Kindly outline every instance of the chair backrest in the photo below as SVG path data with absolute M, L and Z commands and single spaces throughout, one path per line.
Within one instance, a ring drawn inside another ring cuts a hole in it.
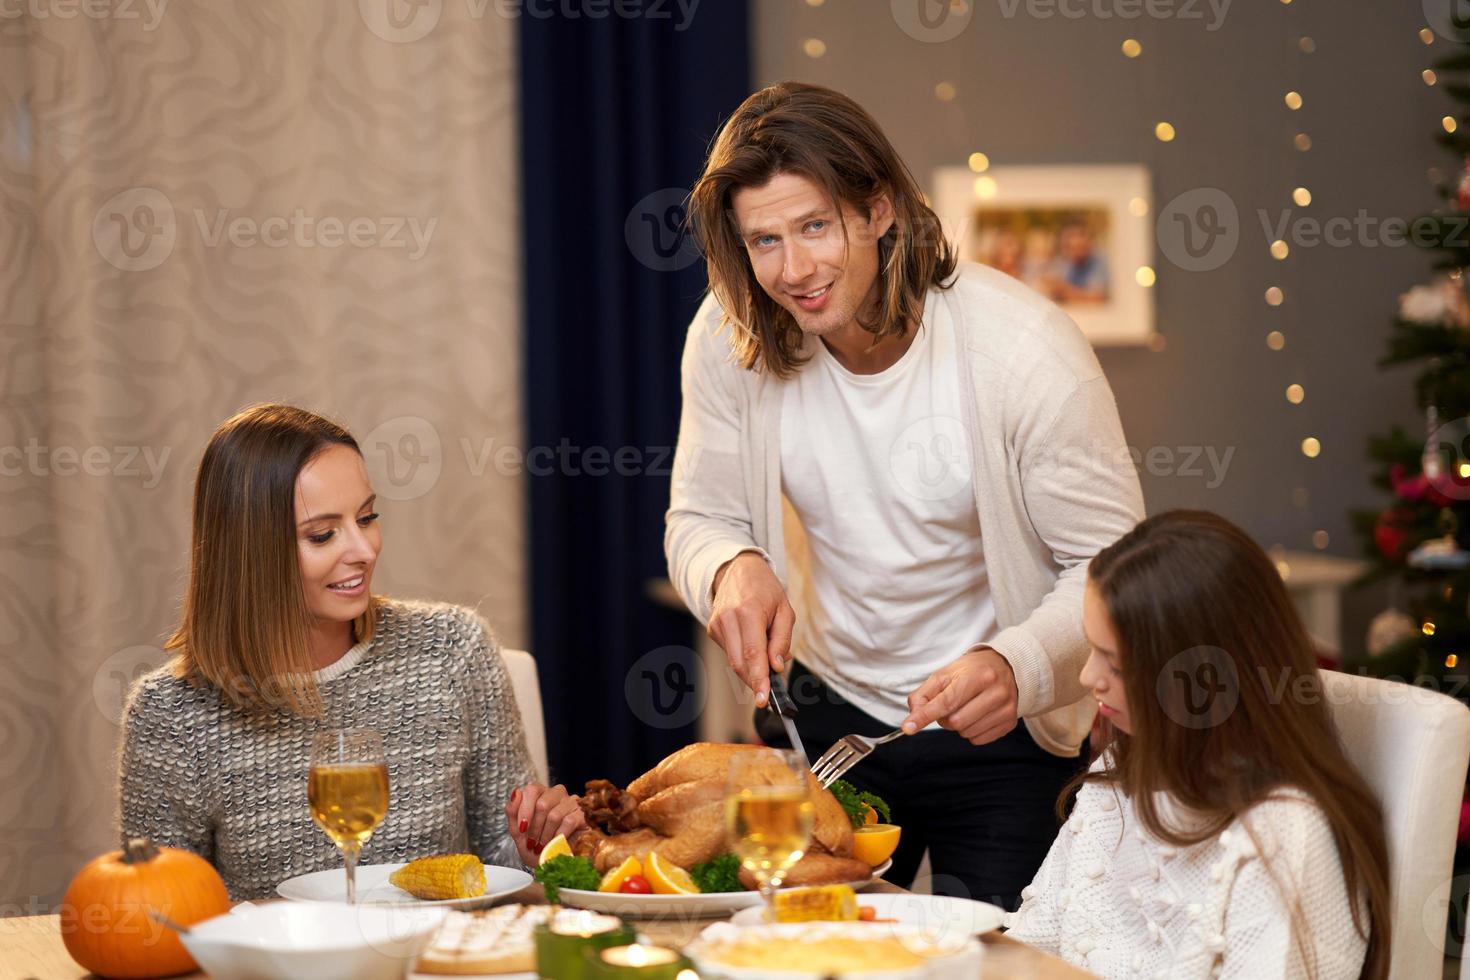
M 1347 754 L 1382 803 L 1389 856 L 1393 936 L 1390 978 L 1410 980 L 1443 975 L 1445 938 L 1453 858 L 1467 765 L 1470 761 L 1470 709 L 1454 698 L 1424 688 L 1322 669 L 1323 691 Z
M 509 674 L 524 728 L 527 743 L 539 782 L 545 784 L 548 780 L 548 766 L 544 718 L 536 663 L 529 652 L 502 648 L 502 656 Z

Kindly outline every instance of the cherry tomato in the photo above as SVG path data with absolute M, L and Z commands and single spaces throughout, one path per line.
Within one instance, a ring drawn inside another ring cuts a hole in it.
M 623 881 L 620 887 L 620 891 L 624 893 L 635 894 L 651 894 L 652 891 L 651 886 L 647 879 L 640 875 L 632 875 Z
M 859 906 L 859 917 L 860 921 L 868 922 L 872 922 L 876 920 L 876 908 L 868 906 Z

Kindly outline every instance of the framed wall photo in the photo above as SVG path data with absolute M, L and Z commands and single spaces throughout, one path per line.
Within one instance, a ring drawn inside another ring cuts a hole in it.
M 1140 165 L 993 166 L 980 175 L 963 166 L 936 169 L 931 199 L 949 239 L 956 244 L 960 258 L 1000 268 L 1058 303 L 1071 315 L 1094 346 L 1147 345 L 1155 335 L 1151 183 L 1148 169 Z

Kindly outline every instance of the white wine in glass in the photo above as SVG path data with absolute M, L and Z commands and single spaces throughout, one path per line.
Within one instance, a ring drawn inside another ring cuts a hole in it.
M 321 731 L 314 736 L 308 790 L 308 799 L 313 819 L 337 845 L 344 858 L 348 904 L 356 904 L 355 869 L 360 850 L 386 815 L 389 805 L 389 780 L 381 739 L 375 731 L 357 729 Z
M 768 918 L 774 920 L 774 894 L 790 867 L 800 860 L 810 844 L 814 814 L 807 778 L 808 763 L 800 753 L 771 749 L 738 753 L 732 760 L 727 785 L 726 803 L 727 829 L 733 851 L 757 881 L 766 904 Z

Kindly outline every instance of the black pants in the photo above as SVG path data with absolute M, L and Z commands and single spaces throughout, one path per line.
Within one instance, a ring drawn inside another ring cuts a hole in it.
M 1032 880 L 1060 828 L 1055 812 L 1056 799 L 1069 780 L 1086 767 L 1086 745 L 1078 758 L 1059 758 L 1037 746 L 1022 722 L 1001 739 L 976 747 L 952 731 L 924 731 L 882 746 L 843 777 L 859 789 L 878 794 L 891 806 L 893 821 L 902 828 L 901 841 L 885 880 L 910 888 L 926 848 L 930 855 L 933 893 L 987 901 L 1013 911 L 1019 904 L 1019 892 Z M 812 761 L 845 734 L 882 735 L 893 729 L 842 698 L 797 662 L 787 672 L 789 688 L 797 706 L 796 725 Z M 767 744 L 790 747 L 777 717 L 768 709 L 756 710 L 756 729 Z

